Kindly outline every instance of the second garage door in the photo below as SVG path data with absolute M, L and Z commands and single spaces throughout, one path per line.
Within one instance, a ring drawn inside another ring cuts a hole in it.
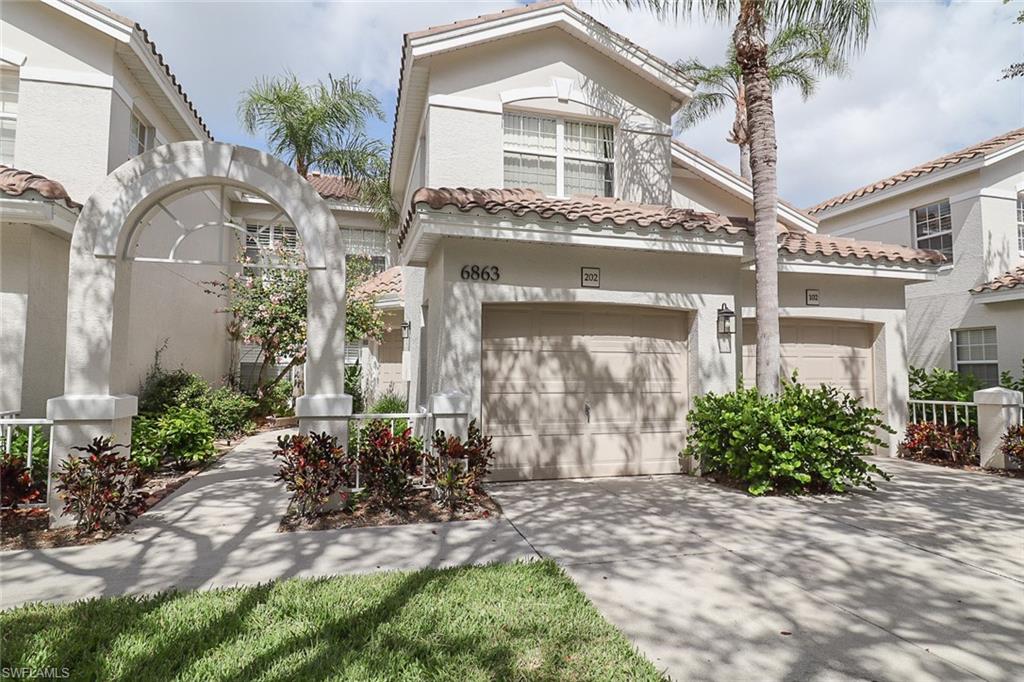
M 493 437 L 497 456 L 492 477 L 497 480 L 678 472 L 678 455 L 683 443 L 686 402 L 686 317 L 683 313 L 622 306 L 564 305 L 505 305 L 484 307 L 482 361 L 484 431 Z
M 783 375 L 788 378 L 797 370 L 799 382 L 812 386 L 831 384 L 863 398 L 867 405 L 875 405 L 873 356 L 872 348 L 876 332 L 871 324 L 793 318 L 780 320 L 780 336 Z M 749 320 L 744 323 L 744 384 L 749 387 L 755 385 L 755 351 L 756 325 Z

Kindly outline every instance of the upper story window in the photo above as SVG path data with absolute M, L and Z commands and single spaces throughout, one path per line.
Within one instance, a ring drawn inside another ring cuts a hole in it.
M 977 378 L 985 388 L 998 385 L 999 375 L 996 333 L 995 327 L 985 328 L 953 330 L 954 354 L 954 361 L 957 372 Z
M 939 202 L 913 209 L 912 216 L 915 244 L 917 248 L 929 249 L 940 251 L 951 263 L 953 258 L 953 239 L 950 204 L 947 198 Z
M 0 72 L 0 164 L 11 166 L 14 164 L 14 157 L 19 97 L 19 74 L 17 68 L 1 67 Z
M 508 188 L 520 187 L 535 189 L 554 196 L 567 196 L 581 194 L 611 197 L 614 193 L 614 129 L 612 125 L 513 113 L 504 113 L 504 186 Z
M 1018 193 L 1016 199 L 1016 218 L 1017 226 L 1018 246 L 1020 254 L 1024 255 L 1024 191 Z
M 129 136 L 129 153 L 132 157 L 141 154 L 150 149 L 154 146 L 155 132 L 153 128 L 145 124 L 138 116 L 133 113 L 131 117 Z

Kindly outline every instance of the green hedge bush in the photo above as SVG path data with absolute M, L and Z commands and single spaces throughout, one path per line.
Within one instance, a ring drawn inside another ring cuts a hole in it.
M 794 381 L 786 383 L 780 395 L 762 395 L 755 389 L 742 389 L 724 395 L 710 394 L 696 398 L 688 417 L 689 435 L 684 453 L 697 459 L 704 473 L 720 475 L 728 481 L 744 487 L 751 495 L 844 492 L 850 487 L 862 485 L 874 490 L 873 474 L 887 480 L 889 475 L 862 459 L 884 444 L 877 435 L 879 431 L 895 432 L 883 422 L 879 411 L 862 405 L 859 399 L 833 387 L 808 388 Z
M 204 410 L 208 415 L 216 438 L 225 440 L 241 437 L 255 428 L 251 417 L 257 406 L 257 402 L 254 398 L 239 392 L 228 386 L 223 386 L 210 391 L 207 404 Z

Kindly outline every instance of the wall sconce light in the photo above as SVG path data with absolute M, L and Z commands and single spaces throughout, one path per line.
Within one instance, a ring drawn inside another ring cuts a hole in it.
M 735 314 L 732 310 L 728 308 L 727 304 L 723 303 L 717 313 L 717 330 L 719 335 L 732 335 L 735 331 Z
M 407 321 L 401 324 L 401 332 L 403 341 L 407 341 L 409 337 L 410 328 L 411 324 Z

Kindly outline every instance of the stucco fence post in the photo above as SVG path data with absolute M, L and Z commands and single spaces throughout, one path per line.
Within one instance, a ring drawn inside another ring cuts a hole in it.
M 975 392 L 972 397 L 977 405 L 980 466 L 987 468 L 1008 469 L 1007 457 L 1001 452 L 1001 439 L 1010 427 L 1020 424 L 1024 398 L 1021 392 L 1001 387 L 994 387 Z
M 466 438 L 468 434 L 470 398 L 465 393 L 455 391 L 432 394 L 429 400 L 429 411 L 433 416 L 433 430 L 443 430 L 446 435 L 455 435 L 462 439 Z M 432 432 L 427 437 L 432 437 Z

